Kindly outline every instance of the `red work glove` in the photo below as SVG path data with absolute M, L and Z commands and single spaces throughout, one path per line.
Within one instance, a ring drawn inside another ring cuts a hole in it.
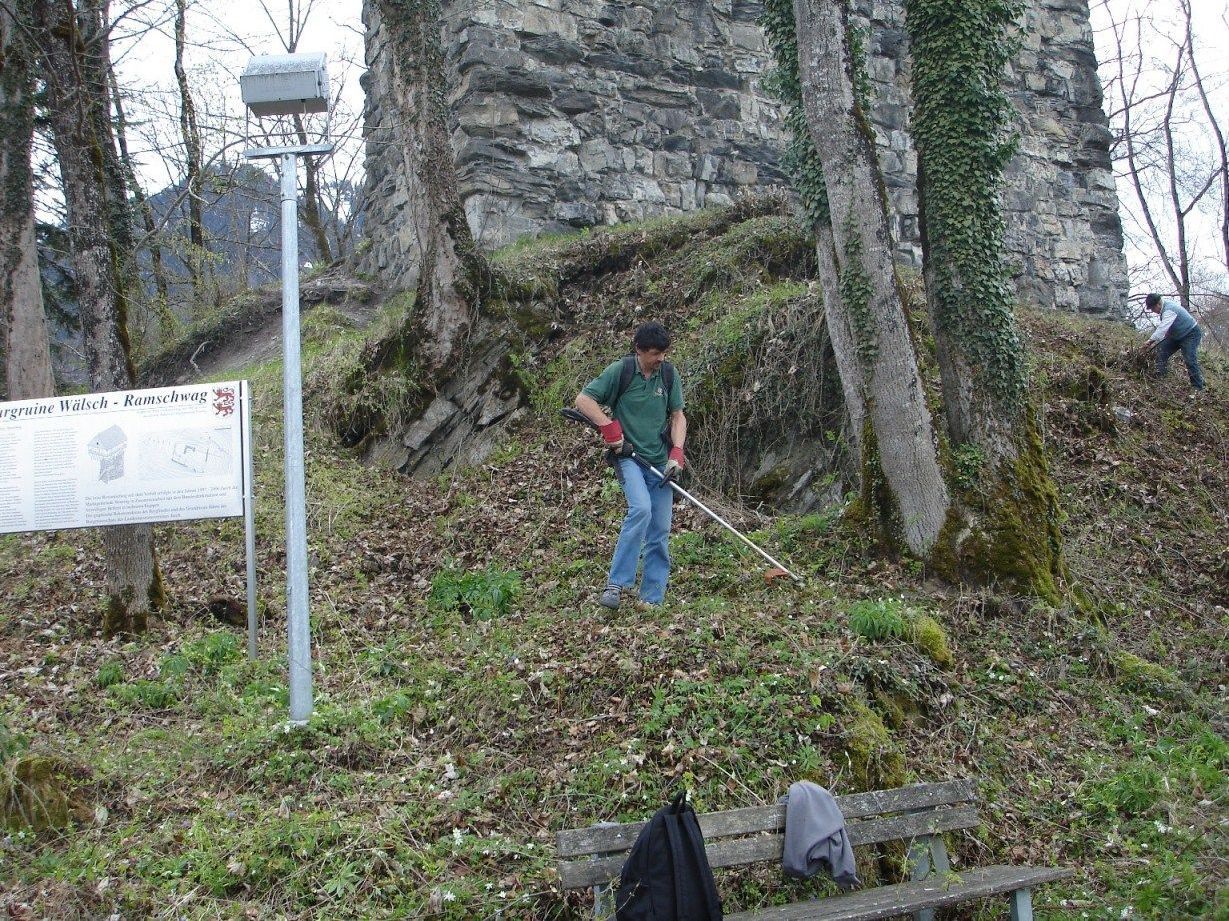
M 606 447 L 615 452 L 619 452 L 624 443 L 624 438 L 622 429 L 620 424 L 617 420 L 613 420 L 599 428 Z
M 668 462 L 665 466 L 663 473 L 663 482 L 667 482 L 673 480 L 682 471 L 685 466 L 685 456 L 682 448 L 677 446 L 670 449 Z

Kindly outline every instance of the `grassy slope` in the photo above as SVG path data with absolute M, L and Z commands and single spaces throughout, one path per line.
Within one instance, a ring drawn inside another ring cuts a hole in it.
M 432 482 L 412 482 L 358 466 L 312 431 L 308 464 L 317 711 L 309 730 L 287 734 L 281 589 L 279 366 L 255 368 L 259 565 L 270 619 L 256 664 L 242 658 L 243 637 L 203 611 L 212 594 L 242 598 L 242 529 L 239 521 L 165 527 L 157 535 L 173 606 L 151 635 L 127 644 L 94 635 L 101 574 L 94 535 L 72 532 L 0 538 L 0 749 L 62 752 L 83 768 L 71 782 L 85 811 L 67 834 L 16 832 L 0 840 L 0 906 L 19 917 L 376 917 L 583 918 L 582 896 L 559 894 L 550 870 L 555 829 L 649 814 L 673 782 L 685 781 L 703 810 L 769 802 L 802 776 L 846 792 L 903 770 L 910 780 L 977 777 L 987 800 L 984 829 L 953 841 L 963 863 L 1030 860 L 1078 865 L 1078 880 L 1037 894 L 1040 917 L 1188 917 L 1229 913 L 1225 876 L 1225 694 L 1229 527 L 1226 521 L 1229 375 L 1223 362 L 1209 361 L 1210 398 L 1190 404 L 1178 379 L 1157 387 L 1123 362 L 1129 331 L 1072 317 L 1025 315 L 1057 475 L 1064 495 L 1071 570 L 1099 607 L 1100 619 L 988 592 L 938 586 L 919 565 L 870 559 L 829 517 L 777 518 L 757 535 L 813 577 L 805 591 L 760 581 L 758 568 L 692 512 L 680 512 L 672 546 L 677 566 L 667 606 L 604 616 L 594 603 L 620 516 L 618 492 L 584 434 L 562 428 L 544 408 L 624 341 L 623 303 L 682 311 L 679 364 L 703 363 L 714 339 L 731 344 L 775 298 L 800 295 L 777 271 L 722 271 L 721 252 L 746 251 L 749 228 L 736 224 L 724 249 L 703 242 L 705 216 L 669 231 L 633 229 L 512 257 L 523 266 L 565 255 L 585 260 L 615 241 L 661 232 L 675 242 L 616 276 L 559 292 L 556 310 L 593 318 L 595 325 L 524 368 L 540 407 L 486 466 Z M 955 664 L 940 669 L 914 641 L 864 638 L 898 615 L 930 614 L 946 629 Z M 309 389 L 355 346 L 355 335 L 321 311 L 308 327 Z M 770 868 L 721 880 L 729 911 L 799 895 Z M 770 245 L 749 264 L 772 265 Z M 882 737 L 875 712 L 896 728 Z

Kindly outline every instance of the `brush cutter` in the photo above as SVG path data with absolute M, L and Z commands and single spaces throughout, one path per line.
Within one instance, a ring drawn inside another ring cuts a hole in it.
M 764 574 L 765 581 L 770 581 L 783 575 L 788 576 L 801 585 L 802 579 L 757 545 L 723 518 L 674 481 L 668 478 L 656 467 L 638 456 L 626 441 L 619 454 L 620 457 L 628 457 L 657 476 L 660 481 L 659 485 L 668 485 L 677 494 L 694 505 L 775 567 Z M 561 410 L 561 414 L 570 421 L 582 423 L 595 430 L 600 428 L 578 410 L 569 407 Z

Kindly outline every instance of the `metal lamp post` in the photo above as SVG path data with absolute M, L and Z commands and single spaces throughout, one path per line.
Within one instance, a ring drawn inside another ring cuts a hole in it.
M 309 612 L 300 346 L 297 181 L 297 157 L 326 155 L 334 149 L 332 143 L 249 149 L 244 155 L 248 159 L 278 159 L 280 172 L 284 378 L 284 439 L 288 639 L 290 718 L 292 725 L 305 725 L 313 710 L 311 647 Z M 326 58 L 323 53 L 261 56 L 252 58 L 240 79 L 243 102 L 257 117 L 327 112 L 329 93 Z

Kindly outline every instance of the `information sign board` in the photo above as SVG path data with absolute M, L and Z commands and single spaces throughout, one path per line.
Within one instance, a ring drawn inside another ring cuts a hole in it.
M 238 516 L 244 515 L 250 446 L 244 422 L 248 409 L 247 382 L 235 381 L 130 391 L 122 391 L 0 403 L 0 533 Z

